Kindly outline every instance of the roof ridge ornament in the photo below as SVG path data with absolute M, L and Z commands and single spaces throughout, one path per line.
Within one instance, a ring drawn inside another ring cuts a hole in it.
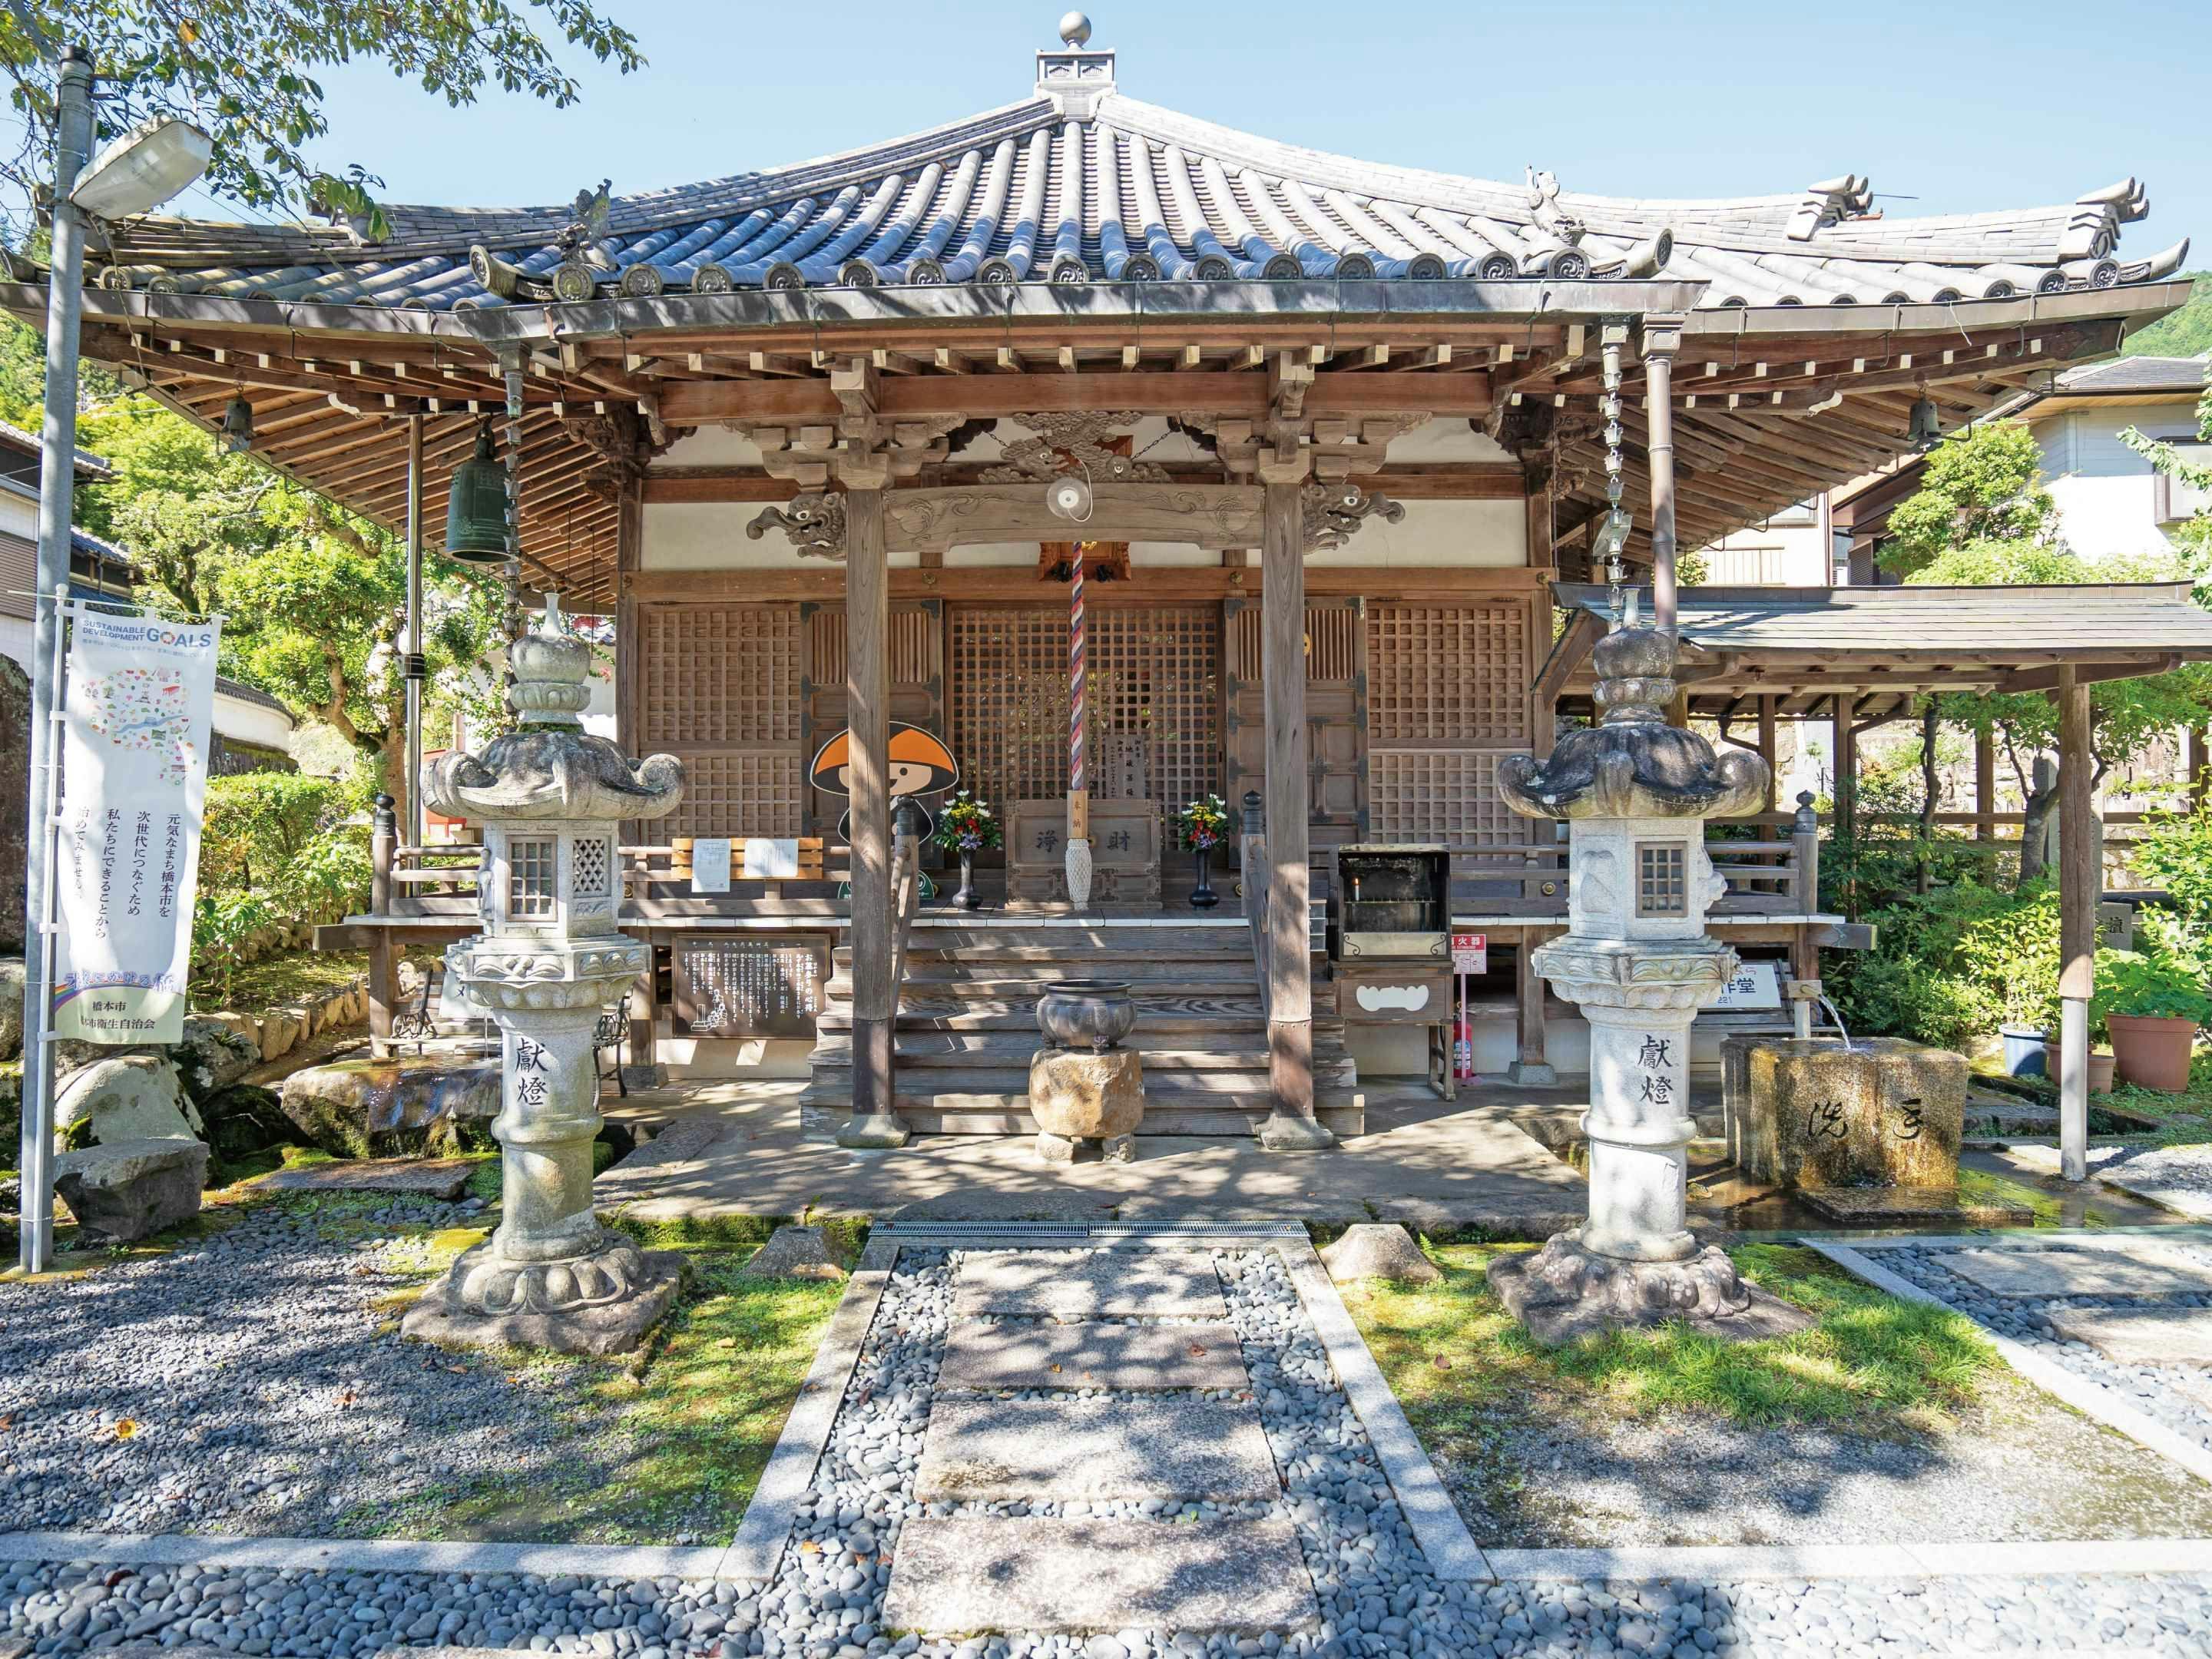
M 1873 199 L 1870 178 L 1848 173 L 1811 184 L 1787 225 L 1786 234 L 1791 241 L 1810 241 L 1818 231 L 1838 224 L 1844 218 L 1870 216 Z
M 1060 21 L 1060 49 L 1040 49 L 1036 54 L 1036 94 L 1050 99 L 1057 112 L 1068 119 L 1088 120 L 1095 114 L 1098 100 L 1115 90 L 1115 54 L 1112 50 L 1088 50 L 1091 32 L 1091 20 L 1082 11 L 1069 11 Z

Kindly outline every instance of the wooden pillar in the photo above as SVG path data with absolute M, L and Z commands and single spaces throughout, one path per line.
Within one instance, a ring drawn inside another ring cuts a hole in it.
M 2060 855 L 2059 859 L 2061 1045 L 2059 1149 L 2062 1179 L 2087 1180 L 2089 1002 L 2093 993 L 2096 911 L 2101 896 L 2100 833 L 2094 802 L 2089 688 L 2071 665 L 2060 667 L 2057 688 L 2060 744 Z
M 1516 1057 L 1507 1071 L 1507 1082 L 1525 1086 L 1547 1086 L 1557 1082 L 1556 1070 L 1548 1063 L 1546 1019 L 1546 981 L 1532 967 L 1533 954 L 1547 937 L 1546 930 L 1529 926 L 1522 929 L 1516 951 Z
M 1676 629 L 1675 485 L 1671 405 L 1671 366 L 1680 337 L 1680 318 L 1650 316 L 1644 319 L 1642 349 L 1646 376 L 1647 462 L 1650 485 L 1653 623 L 1669 634 Z
M 1996 794 L 1996 744 L 1993 727 L 1985 726 L 1978 729 L 1975 742 L 1976 815 L 1975 833 L 1977 841 L 1987 842 L 1995 840 Z
M 893 982 L 894 918 L 887 757 L 889 715 L 888 644 L 889 583 L 883 492 L 890 479 L 887 463 L 847 457 L 839 467 L 847 501 L 846 592 L 848 728 L 851 734 L 850 844 L 853 1098 L 851 1116 L 836 1137 L 848 1147 L 879 1148 L 903 1146 L 908 1132 L 896 1115 L 892 1042 L 897 988 Z
M 2208 755 L 2208 727 L 2200 725 L 2191 729 L 2188 739 L 2188 777 L 2191 812 L 2201 814 L 2205 811 L 2208 797 L 2208 768 L 2212 768 L 2212 755 Z
M 1857 754 L 1856 716 L 1858 698 L 1838 693 L 1832 700 L 1835 754 L 1835 769 L 1832 788 L 1837 835 L 1851 847 L 1852 867 L 1856 867 L 1856 777 Z M 1845 912 L 1850 920 L 1857 920 L 1856 882 L 1846 882 L 1844 896 Z
M 396 966 L 391 927 L 381 921 L 374 927 L 368 950 L 368 1022 L 372 1057 L 382 1058 L 389 1054 L 394 1007 L 397 999 Z M 392 870 L 398 838 L 395 804 L 391 795 L 379 793 L 373 802 L 371 850 L 372 860 L 371 915 L 388 920 L 393 910 Z
M 640 703 L 643 667 L 639 606 L 634 592 L 634 578 L 641 567 L 643 521 L 642 483 L 638 477 L 624 477 L 617 501 L 615 609 L 616 623 L 614 694 L 617 745 L 627 757 L 642 754 L 643 711 Z
M 1264 498 L 1261 598 L 1267 901 L 1267 999 L 1272 1110 L 1261 1131 L 1261 1143 L 1271 1150 L 1309 1150 L 1333 1146 L 1335 1137 L 1316 1117 L 1312 1040 L 1309 849 L 1310 808 L 1306 729 L 1305 594 L 1303 497 L 1305 462 L 1261 463 Z
M 1778 698 L 1771 694 L 1762 694 L 1758 700 L 1758 751 L 1766 764 L 1768 776 L 1765 787 L 1763 811 L 1771 813 L 1776 810 L 1778 796 L 1776 772 L 1778 742 Z

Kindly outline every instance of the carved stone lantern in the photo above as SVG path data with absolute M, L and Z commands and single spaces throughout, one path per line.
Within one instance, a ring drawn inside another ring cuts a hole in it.
M 1763 1337 L 1791 1328 L 1791 1310 L 1741 1283 L 1723 1249 L 1700 1247 L 1686 1226 L 1686 1146 L 1695 1132 L 1689 1108 L 1689 1036 L 1698 1011 L 1717 997 L 1736 966 L 1736 953 L 1705 933 L 1707 909 L 1726 890 L 1705 851 L 1705 820 L 1756 809 L 1767 780 L 1765 762 L 1739 749 L 1717 757 L 1703 736 L 1668 724 L 1664 712 L 1674 696 L 1675 640 L 1657 627 L 1619 626 L 1594 648 L 1598 724 L 1566 734 L 1545 762 L 1511 757 L 1499 766 L 1500 793 L 1516 812 L 1570 823 L 1570 931 L 1534 952 L 1532 964 L 1560 996 L 1580 1006 L 1590 1027 L 1588 1220 L 1530 1255 L 1501 1259 L 1489 1271 L 1493 1288 L 1540 1340 L 1554 1343 L 1590 1332 L 1687 1317 L 1718 1333 Z
M 503 1218 L 491 1239 L 465 1254 L 404 1320 L 404 1334 L 429 1340 L 608 1354 L 635 1347 L 665 1312 L 681 1280 L 680 1257 L 647 1251 L 598 1224 L 592 1202 L 592 1144 L 601 1127 L 593 1039 L 599 1016 L 648 967 L 650 947 L 620 933 L 619 823 L 664 817 L 683 799 L 683 767 L 665 754 L 633 767 L 608 740 L 583 732 L 578 716 L 588 701 L 589 644 L 562 631 L 556 605 L 549 600 L 544 627 L 514 641 L 508 651 L 519 730 L 493 739 L 480 755 L 448 754 L 423 769 L 422 797 L 432 810 L 481 825 L 486 853 L 479 884 L 481 933 L 450 947 L 446 970 L 489 1012 L 502 1033 L 503 1108 L 491 1127 L 503 1146 Z

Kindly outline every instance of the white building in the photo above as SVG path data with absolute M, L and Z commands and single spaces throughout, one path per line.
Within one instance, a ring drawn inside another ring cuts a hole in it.
M 2062 373 L 2048 393 L 2033 394 L 2006 413 L 2027 422 L 2042 449 L 2044 473 L 2059 512 L 2063 537 L 2076 553 L 2092 562 L 2118 557 L 2160 557 L 2171 552 L 2172 531 L 2208 504 L 2206 495 L 2157 471 L 2123 439 L 2129 429 L 2175 442 L 2200 460 L 2212 460 L 2212 446 L 2199 441 L 2196 406 L 2206 390 L 2208 357 L 2141 357 L 2123 358 Z

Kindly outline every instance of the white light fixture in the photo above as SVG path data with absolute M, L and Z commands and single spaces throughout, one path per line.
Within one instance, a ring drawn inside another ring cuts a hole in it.
M 1048 486 L 1046 504 L 1049 512 L 1058 518 L 1076 522 L 1086 522 L 1092 514 L 1092 491 L 1085 479 L 1070 475 L 1056 478 Z
M 168 117 L 155 117 L 114 140 L 101 149 L 79 176 L 70 198 L 82 210 L 102 220 L 119 220 L 146 212 L 173 198 L 203 174 L 212 155 L 211 135 L 191 123 Z

